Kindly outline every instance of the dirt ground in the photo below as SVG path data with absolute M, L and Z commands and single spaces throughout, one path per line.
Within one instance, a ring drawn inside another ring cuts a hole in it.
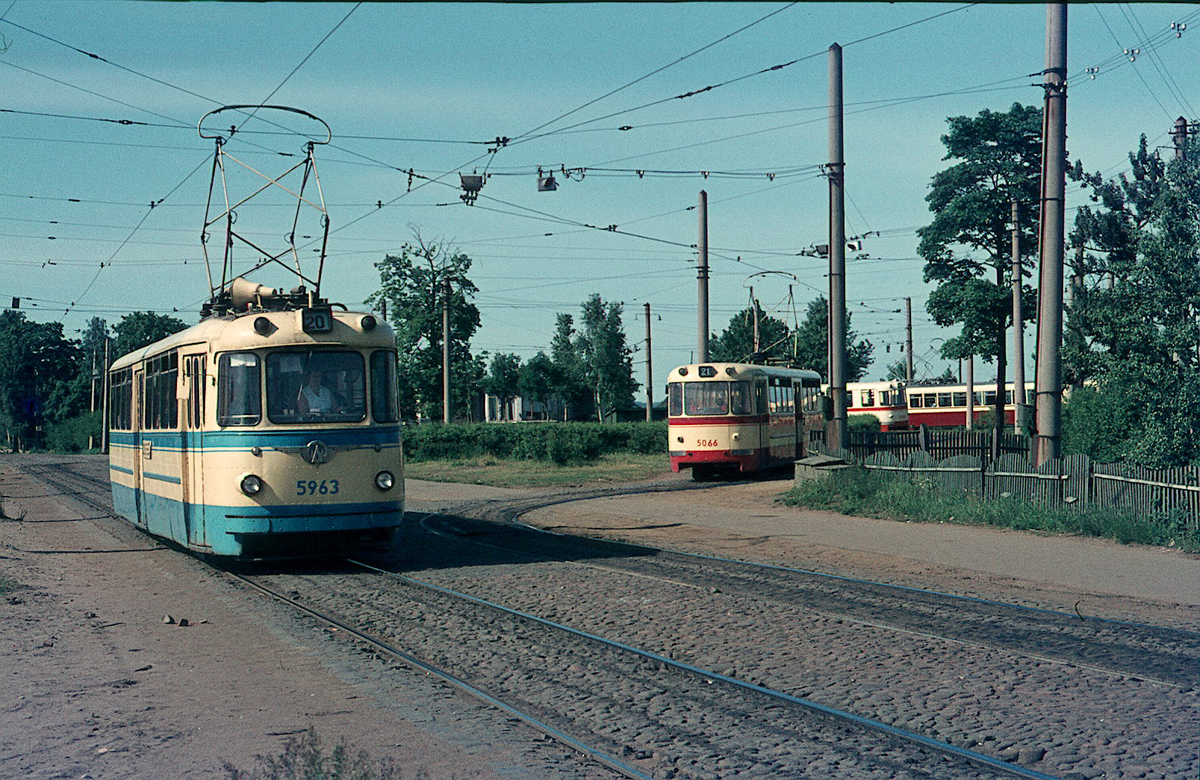
M 605 777 L 506 717 L 420 674 L 393 674 L 354 643 L 226 583 L 204 564 L 126 527 L 94 523 L 95 511 L 23 475 L 12 456 L 0 456 L 0 492 L 6 513 L 22 520 L 0 520 L 0 578 L 15 586 L 0 596 L 0 778 L 221 778 L 224 760 L 248 770 L 256 754 L 277 755 L 286 739 L 312 727 L 328 745 L 342 738 L 375 756 L 391 758 L 408 778 Z M 805 512 L 774 503 L 789 484 L 776 481 L 747 485 L 722 485 L 708 491 L 593 500 L 530 512 L 522 519 L 533 525 L 923 586 L 1062 609 L 1086 609 L 1093 614 L 1200 628 L 1200 555 L 953 526 L 921 526 Z M 502 498 L 522 491 L 409 481 L 409 510 L 430 511 L 467 499 Z

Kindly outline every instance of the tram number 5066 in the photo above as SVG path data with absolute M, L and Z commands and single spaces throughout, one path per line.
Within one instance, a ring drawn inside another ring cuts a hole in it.
M 697 445 L 701 447 L 717 447 L 719 442 L 715 439 L 698 439 Z
M 311 495 L 334 495 L 338 493 L 339 489 L 339 485 L 338 480 L 323 480 L 319 481 L 311 480 L 306 481 L 302 480 L 298 480 L 296 484 L 296 493 L 298 496 Z

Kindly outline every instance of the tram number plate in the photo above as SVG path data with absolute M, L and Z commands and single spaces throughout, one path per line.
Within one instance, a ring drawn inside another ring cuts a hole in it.
M 715 439 L 698 439 L 697 446 L 704 447 L 717 447 L 719 442 Z
M 332 312 L 327 309 L 315 309 L 311 308 L 302 310 L 302 328 L 305 333 L 323 333 L 331 331 L 333 326 L 333 321 Z
M 299 496 L 312 495 L 336 495 L 339 490 L 339 481 L 335 479 L 333 480 L 323 480 L 319 481 L 313 480 L 298 480 L 296 484 L 296 494 Z

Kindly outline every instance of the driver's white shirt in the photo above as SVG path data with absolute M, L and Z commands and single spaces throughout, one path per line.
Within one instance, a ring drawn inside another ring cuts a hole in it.
M 306 384 L 302 386 L 300 393 L 307 405 L 309 413 L 321 414 L 330 412 L 333 405 L 333 396 L 330 389 L 322 385 L 317 391 L 313 391 L 309 385 Z

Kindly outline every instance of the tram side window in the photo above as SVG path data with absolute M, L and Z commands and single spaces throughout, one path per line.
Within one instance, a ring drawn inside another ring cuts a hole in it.
M 110 429 L 117 430 L 132 430 L 132 369 L 123 369 L 112 373 L 110 379 L 109 421 Z
M 681 416 L 683 413 L 683 384 L 678 382 L 670 382 L 667 387 L 668 395 L 668 416 Z
M 178 420 L 177 388 L 178 374 L 178 351 L 172 351 L 147 360 L 145 372 L 145 390 L 143 416 L 144 428 L 151 430 L 176 428 Z
M 220 356 L 218 363 L 218 424 L 222 426 L 244 426 L 257 424 L 261 419 L 261 389 L 259 361 L 258 356 L 252 353 L 225 353 Z
M 874 395 L 874 391 L 870 389 L 864 389 L 860 391 L 863 407 L 871 407 L 875 406 Z
M 953 393 L 953 407 L 966 407 L 966 393 L 957 391 Z
M 913 394 L 909 395 L 908 402 L 909 406 L 913 408 L 923 408 L 923 400 L 921 394 Z
M 396 354 L 390 351 L 377 351 L 371 354 L 371 386 L 372 414 L 375 422 L 396 422 L 399 418 L 397 390 Z
M 730 382 L 731 408 L 732 413 L 736 415 L 749 415 L 754 413 L 754 409 L 752 383 L 744 381 Z

